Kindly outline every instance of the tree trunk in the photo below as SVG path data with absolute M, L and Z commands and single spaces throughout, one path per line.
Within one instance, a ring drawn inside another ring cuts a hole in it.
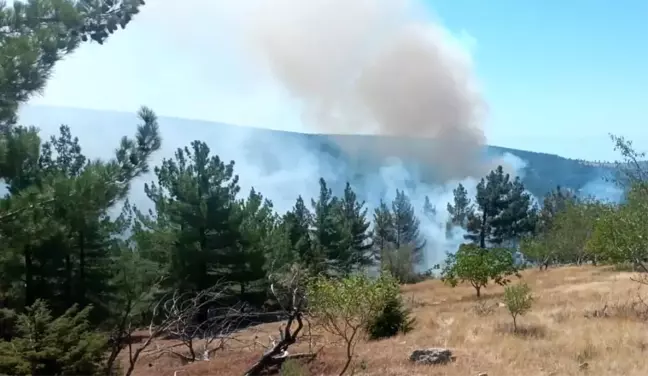
M 355 338 L 357 332 L 357 328 L 352 334 L 348 341 L 347 342 L 346 352 L 347 358 L 344 366 L 342 370 L 340 371 L 339 376 L 342 376 L 346 372 L 350 365 L 353 358 L 353 342 Z
M 515 315 L 511 317 L 513 318 L 514 332 L 516 332 L 516 334 L 518 330 L 517 328 L 517 324 L 516 317 Z

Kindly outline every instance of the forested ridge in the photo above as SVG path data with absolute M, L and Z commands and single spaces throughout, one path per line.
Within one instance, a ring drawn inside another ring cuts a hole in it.
M 164 153 L 172 153 L 174 147 L 179 146 L 177 139 L 181 139 L 188 144 L 190 136 L 206 142 L 210 147 L 219 149 L 223 146 L 222 138 L 232 137 L 240 141 L 239 151 L 227 153 L 229 158 L 244 158 L 248 160 L 237 160 L 239 167 L 246 168 L 246 163 L 254 166 L 267 174 L 280 174 L 283 169 L 295 168 L 294 160 L 286 157 L 287 161 L 276 155 L 290 155 L 292 150 L 312 156 L 315 165 L 320 166 L 324 173 L 328 170 L 335 170 L 335 176 L 327 176 L 327 181 L 334 190 L 343 189 L 346 178 L 358 189 L 358 195 L 362 196 L 365 191 L 382 189 L 372 177 L 387 163 L 379 154 L 369 152 L 373 150 L 393 150 L 392 143 L 407 145 L 409 153 L 424 157 L 427 151 L 435 147 L 435 141 L 423 138 L 403 139 L 388 136 L 307 134 L 265 129 L 258 129 L 214 122 L 172 118 L 159 116 L 159 126 L 167 140 L 164 146 Z M 615 188 L 605 180 L 614 172 L 615 163 L 598 164 L 564 158 L 557 155 L 493 146 L 484 146 L 484 160 L 501 157 L 508 154 L 521 159 L 526 165 L 519 169 L 524 185 L 535 197 L 540 198 L 558 186 L 576 191 L 580 191 L 585 195 L 594 194 L 603 196 L 607 193 L 601 188 Z M 20 111 L 26 125 L 34 124 L 51 134 L 62 124 L 67 124 L 81 139 L 84 145 L 93 145 L 87 150 L 95 156 L 109 152 L 102 143 L 91 142 L 96 129 L 101 129 L 102 137 L 111 136 L 104 130 L 113 128 L 115 132 L 128 133 L 128 124 L 133 124 L 136 120 L 133 114 L 109 111 L 42 106 L 27 106 Z M 412 175 L 412 184 L 436 185 L 445 183 L 435 175 L 436 166 L 423 158 L 402 158 L 396 149 L 395 155 L 399 157 L 410 174 L 417 170 L 422 170 L 426 173 Z M 357 146 L 362 152 L 349 155 L 349 149 L 340 148 L 340 144 Z M 245 175 L 244 180 L 253 178 Z
M 235 161 L 222 160 L 204 141 L 197 140 L 152 166 L 150 160 L 164 142 L 154 110 L 142 106 L 132 135 L 124 135 L 111 158 L 89 159 L 68 127 L 61 125 L 59 135 L 43 140 L 37 128 L 17 124 L 17 107 L 43 88 L 56 62 L 85 42 L 102 42 L 133 19 L 144 2 L 140 0 L 35 0 L 3 7 L 0 16 L 0 176 L 9 190 L 0 203 L 0 375 L 52 375 L 131 374 L 142 351 L 157 337 L 172 335 L 186 343 L 189 352 L 182 355 L 191 362 L 220 350 L 218 346 L 198 352 L 193 342 L 197 337 L 222 340 L 227 333 L 247 325 L 232 318 L 253 312 L 280 312 L 288 321 L 280 340 L 246 373 L 252 375 L 266 368 L 295 341 L 307 317 L 338 334 L 346 341 L 348 358 L 342 373 L 350 367 L 357 332 L 378 338 L 408 331 L 413 322 L 402 307 L 397 284 L 417 282 L 437 272 L 448 284 L 470 283 L 478 294 L 490 282 L 507 285 L 523 266 L 513 257 L 520 251 L 531 264 L 543 267 L 565 263 L 627 263 L 646 271 L 646 175 L 640 164 L 626 163 L 615 181 L 627 191 L 627 200 L 621 205 L 576 196 L 574 192 L 556 186 L 537 207 L 520 178 L 508 175 L 500 165 L 480 180 L 473 198 L 461 183 L 454 189 L 454 201 L 445 208 L 434 207 L 428 199 L 422 211 L 432 218 L 443 210 L 450 214 L 445 230 L 462 229 L 464 244 L 449 253 L 436 272 L 420 270 L 426 246 L 413 205 L 403 190 L 395 192 L 395 199 L 369 211 L 348 182 L 343 191 L 334 193 L 323 178 L 319 180 L 319 196 L 295 198 L 293 209 L 279 213 L 261 191 L 241 191 Z M 152 171 L 155 178 L 143 187 L 154 208 L 145 212 L 128 200 L 133 180 Z M 632 162 L 642 158 L 623 137 L 614 139 L 626 161 Z M 136 351 L 130 346 L 137 328 L 148 328 L 148 339 Z M 400 320 L 398 325 L 381 325 L 387 311 Z M 338 320 L 347 322 L 346 331 L 340 335 Z

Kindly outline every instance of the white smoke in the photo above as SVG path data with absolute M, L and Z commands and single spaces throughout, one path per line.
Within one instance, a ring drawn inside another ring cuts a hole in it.
M 445 239 L 446 205 L 452 201 L 452 190 L 461 181 L 473 197 L 476 181 L 499 163 L 516 176 L 525 164 L 511 154 L 500 159 L 485 159 L 483 122 L 487 107 L 474 77 L 471 56 L 456 37 L 423 11 L 422 3 L 404 0 L 223 0 L 208 2 L 197 0 L 159 0 L 146 5 L 130 26 L 113 37 L 103 46 L 86 45 L 58 65 L 47 92 L 60 94 L 51 101 L 62 103 L 67 97 L 85 105 L 94 97 L 93 107 L 100 107 L 106 101 L 104 92 L 120 93 L 111 97 L 112 103 L 128 103 L 129 110 L 145 103 L 161 113 L 182 103 L 186 110 L 212 108 L 217 112 L 228 110 L 217 100 L 222 100 L 237 111 L 228 112 L 227 122 L 277 128 L 276 119 L 266 115 L 269 106 L 281 113 L 296 113 L 309 132 L 337 134 L 371 134 L 395 137 L 376 142 L 333 137 L 343 158 L 321 150 L 322 145 L 305 136 L 286 133 L 272 133 L 248 128 L 216 126 L 212 123 L 162 118 L 163 147 L 154 164 L 196 139 L 205 141 L 221 159 L 236 161 L 235 172 L 240 175 L 243 195 L 253 186 L 273 201 L 279 212 L 288 211 L 299 194 L 308 200 L 318 194 L 318 178 L 323 177 L 337 188 L 348 179 L 372 208 L 382 199 L 390 200 L 398 188 L 408 194 L 421 220 L 421 231 L 427 239 L 426 267 L 439 262 L 445 251 L 454 251 L 462 234 Z M 56 133 L 60 123 L 68 123 L 90 157 L 109 157 L 122 135 L 133 134 L 136 118 L 131 114 L 26 107 L 21 114 L 21 121 L 42 127 L 44 136 Z M 221 86 L 254 97 L 255 89 L 276 95 L 263 103 L 209 95 Z M 133 202 L 146 205 L 141 184 L 154 178 L 150 174 L 133 187 Z M 422 214 L 425 195 L 436 205 L 438 216 L 430 220 Z M 360 159 L 373 159 L 378 166 L 363 167 L 356 163 Z M 413 145 L 412 139 L 430 139 L 428 143 Z M 227 46 L 227 53 L 217 53 L 219 46 Z M 353 176 L 361 169 L 362 177 Z
M 483 126 L 485 103 L 478 90 L 478 84 L 472 73 L 472 60 L 466 50 L 459 47 L 455 37 L 432 19 L 421 17 L 422 4 L 413 1 L 395 0 L 372 1 L 368 0 L 279 0 L 271 2 L 251 3 L 240 20 L 244 46 L 241 50 L 248 51 L 249 65 L 257 64 L 268 69 L 267 73 L 300 104 L 302 121 L 312 131 L 330 134 L 372 134 L 412 138 L 427 138 L 435 140 L 434 146 L 421 149 L 409 147 L 406 142 L 389 141 L 376 150 L 369 150 L 359 145 L 346 143 L 341 146 L 352 154 L 372 153 L 379 156 L 413 158 L 436 166 L 436 175 L 446 179 L 461 178 L 486 171 L 480 154 L 485 141 Z

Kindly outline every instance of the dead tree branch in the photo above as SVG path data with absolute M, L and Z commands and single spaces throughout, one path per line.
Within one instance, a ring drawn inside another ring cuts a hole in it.
M 306 304 L 306 298 L 304 290 L 304 275 L 298 267 L 293 267 L 288 278 L 280 279 L 271 284 L 271 291 L 277 301 L 288 315 L 287 323 L 280 330 L 278 341 L 271 339 L 271 346 L 262 356 L 260 360 L 245 372 L 244 376 L 256 376 L 267 370 L 280 367 L 286 359 L 301 358 L 313 359 L 316 354 L 297 354 L 289 355 L 288 350 L 289 346 L 293 345 L 297 341 L 299 334 L 304 327 L 304 311 Z

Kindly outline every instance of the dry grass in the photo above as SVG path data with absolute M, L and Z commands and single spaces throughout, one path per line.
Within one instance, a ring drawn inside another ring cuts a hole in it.
M 356 363 L 361 365 L 354 375 L 377 376 L 398 376 L 431 375 L 458 376 L 477 375 L 484 372 L 490 375 L 560 376 L 579 375 L 614 375 L 639 376 L 648 375 L 648 322 L 641 315 L 646 307 L 642 304 L 636 304 L 639 285 L 629 279 L 634 274 L 593 267 L 567 267 L 544 272 L 526 271 L 522 277 L 531 287 L 536 298 L 531 312 L 519 319 L 521 330 L 515 334 L 511 332 L 511 321 L 505 308 L 500 305 L 502 287 L 489 287 L 478 302 L 474 296 L 474 290 L 468 286 L 460 286 L 454 289 L 445 286 L 439 281 L 429 281 L 403 287 L 403 293 L 411 302 L 418 323 L 416 329 L 408 335 L 370 343 L 362 343 L 358 346 Z M 228 350 L 218 354 L 215 360 L 185 365 L 174 363 L 169 359 L 143 360 L 136 370 L 135 375 L 173 375 L 175 370 L 183 370 L 177 375 L 239 375 L 258 358 L 263 349 L 248 346 Z M 451 348 L 457 357 L 457 361 L 447 366 L 417 367 L 409 363 L 408 356 L 413 349 L 438 346 Z M 325 337 L 318 342 L 326 346 L 315 363 L 310 365 L 312 375 L 336 375 L 344 361 L 343 350 Z M 277 333 L 278 324 L 270 324 L 241 333 L 240 343 L 250 343 L 256 334 L 267 343 L 267 335 Z M 307 350 L 307 343 L 300 343 L 293 351 Z

